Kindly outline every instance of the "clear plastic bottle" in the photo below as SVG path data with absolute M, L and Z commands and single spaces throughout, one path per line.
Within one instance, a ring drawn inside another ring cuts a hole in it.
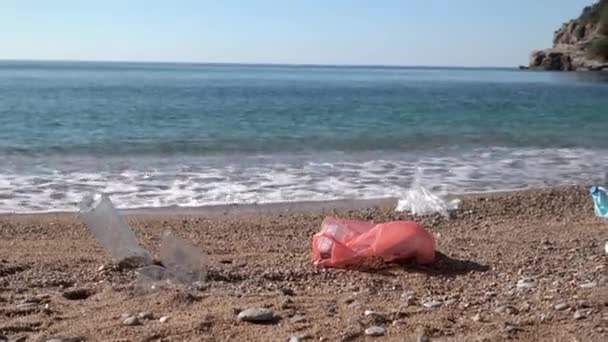
M 114 207 L 108 196 L 104 194 L 86 196 L 80 204 L 80 214 L 89 229 L 111 257 L 119 261 L 123 261 L 127 259 L 132 259 L 142 266 L 153 265 L 153 260 L 146 250 L 139 245 L 137 238 L 132 230 L 124 219 Z

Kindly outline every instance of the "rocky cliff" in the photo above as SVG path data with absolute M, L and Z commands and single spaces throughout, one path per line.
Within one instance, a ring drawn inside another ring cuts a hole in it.
M 553 47 L 548 49 L 535 51 L 530 54 L 529 68 L 540 70 L 560 70 L 564 71 L 583 70 L 608 70 L 608 61 L 604 55 L 596 50 L 604 43 L 606 30 L 608 23 L 605 23 L 606 13 L 608 10 L 608 0 L 600 0 L 594 4 L 585 8 L 579 17 L 563 24 L 554 34 Z

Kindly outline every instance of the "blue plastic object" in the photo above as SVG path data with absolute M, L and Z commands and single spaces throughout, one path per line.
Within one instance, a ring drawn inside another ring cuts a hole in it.
M 604 218 L 608 218 L 608 193 L 606 189 L 602 187 L 598 186 L 594 186 L 590 188 L 590 193 L 594 202 L 594 209 L 596 216 Z

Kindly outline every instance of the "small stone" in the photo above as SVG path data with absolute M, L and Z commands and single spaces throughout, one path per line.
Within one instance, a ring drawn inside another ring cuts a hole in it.
M 417 342 L 430 342 L 430 338 L 429 336 L 425 334 L 422 334 L 418 337 Z
M 294 296 L 295 294 L 295 292 L 290 288 L 281 288 L 281 292 L 285 295 L 290 296 Z
M 587 313 L 581 310 L 576 310 L 573 317 L 574 317 L 575 320 L 579 320 L 583 319 L 587 317 Z
M 241 311 L 238 315 L 238 320 L 248 322 L 254 323 L 258 323 L 269 322 L 275 319 L 273 311 L 269 309 L 263 308 L 251 308 Z
M 161 318 L 160 316 L 159 322 L 161 323 L 165 323 L 171 318 L 168 316 L 162 316 Z
M 304 340 L 302 339 L 301 338 L 296 336 L 292 336 L 288 341 L 289 342 L 301 342 Z
M 307 321 L 307 318 L 305 316 L 301 315 L 293 315 L 295 316 L 291 317 L 289 321 L 294 324 L 301 323 L 303 323 Z
M 568 309 L 570 306 L 569 304 L 565 303 L 559 303 L 554 306 L 554 308 L 555 310 L 560 311 Z
M 131 316 L 123 320 L 123 325 L 130 326 L 134 326 L 141 325 L 141 323 L 137 316 Z
M 34 303 L 22 303 L 15 306 L 19 309 L 30 309 L 34 308 L 38 306 L 38 304 Z
M 124 320 L 132 316 L 134 316 L 130 313 L 123 313 L 122 315 L 121 313 L 120 319 L 123 320 Z
M 349 304 L 348 305 L 349 308 L 357 308 L 361 307 L 361 303 L 357 301 L 354 301 Z
M 512 333 L 524 330 L 522 328 L 512 324 L 508 323 L 504 326 L 503 330 L 507 333 Z
M 105 265 L 102 265 L 98 267 L 97 271 L 100 272 L 104 271 L 105 269 Z
M 289 298 L 287 298 L 283 300 L 280 306 L 282 310 L 283 309 L 286 309 L 292 307 L 294 302 Z
M 78 288 L 80 289 L 75 289 L 63 292 L 62 295 L 65 298 L 69 300 L 83 300 L 88 298 L 92 295 L 95 294 L 91 290 L 84 288 Z
M 153 319 L 153 315 L 149 312 L 141 312 L 136 316 L 140 319 L 147 320 L 149 320 Z
M 478 313 L 471 317 L 471 319 L 475 322 L 482 322 L 483 320 L 482 314 Z
M 423 304 L 424 307 L 429 308 L 437 308 L 441 306 L 443 302 L 434 300 L 432 301 L 428 301 L 424 303 Z
M 385 328 L 378 326 L 374 326 L 370 327 L 365 330 L 365 334 L 369 336 L 382 336 L 384 335 L 386 331 Z
M 58 338 L 54 338 L 46 340 L 46 342 L 80 342 L 85 341 L 85 338 L 83 337 L 62 337 Z
M 500 314 L 504 313 L 511 314 L 517 314 L 518 312 L 519 311 L 515 308 L 509 305 L 504 305 L 497 307 L 494 311 L 495 313 Z
M 579 286 L 582 288 L 586 288 L 585 289 L 597 287 L 598 283 L 596 282 L 588 282 L 590 283 L 586 283 Z
M 393 326 L 404 325 L 408 324 L 406 323 L 408 322 L 404 319 L 396 319 L 398 320 L 394 320 L 392 323 Z
M 536 286 L 536 282 L 534 279 L 530 278 L 524 278 L 517 281 L 516 286 L 519 289 L 530 289 L 535 287 Z
M 448 299 L 450 300 L 446 300 L 443 304 L 446 306 L 448 306 L 455 303 L 457 301 L 454 299 Z

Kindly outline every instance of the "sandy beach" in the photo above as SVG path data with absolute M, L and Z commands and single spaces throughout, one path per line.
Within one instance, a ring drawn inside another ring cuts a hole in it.
M 168 227 L 208 253 L 210 261 L 206 288 L 197 291 L 167 290 L 139 296 L 133 294 L 134 270 L 120 268 L 107 256 L 76 214 L 6 215 L 0 217 L 0 335 L 0 341 L 46 341 L 59 337 L 66 341 L 287 341 L 293 336 L 303 341 L 492 341 L 511 340 L 534 341 L 605 341 L 608 337 L 608 258 L 603 251 L 608 235 L 608 223 L 594 217 L 591 201 L 585 187 L 567 187 L 509 193 L 468 196 L 449 220 L 438 216 L 418 219 L 435 236 L 440 254 L 434 264 L 422 267 L 410 263 L 367 266 L 358 270 L 317 269 L 310 261 L 311 238 L 326 215 L 380 222 L 411 217 L 391 211 L 391 206 L 351 210 L 341 207 L 333 213 L 308 208 L 299 211 L 294 209 L 216 213 L 166 211 L 155 215 L 132 213 L 127 218 L 145 247 L 157 256 L 162 231 Z M 236 316 L 243 308 L 270 308 L 278 318 L 263 326 L 239 321 Z M 145 313 L 138 326 L 123 325 L 124 314 Z M 385 328 L 384 337 L 368 337 L 364 331 L 372 325 Z

